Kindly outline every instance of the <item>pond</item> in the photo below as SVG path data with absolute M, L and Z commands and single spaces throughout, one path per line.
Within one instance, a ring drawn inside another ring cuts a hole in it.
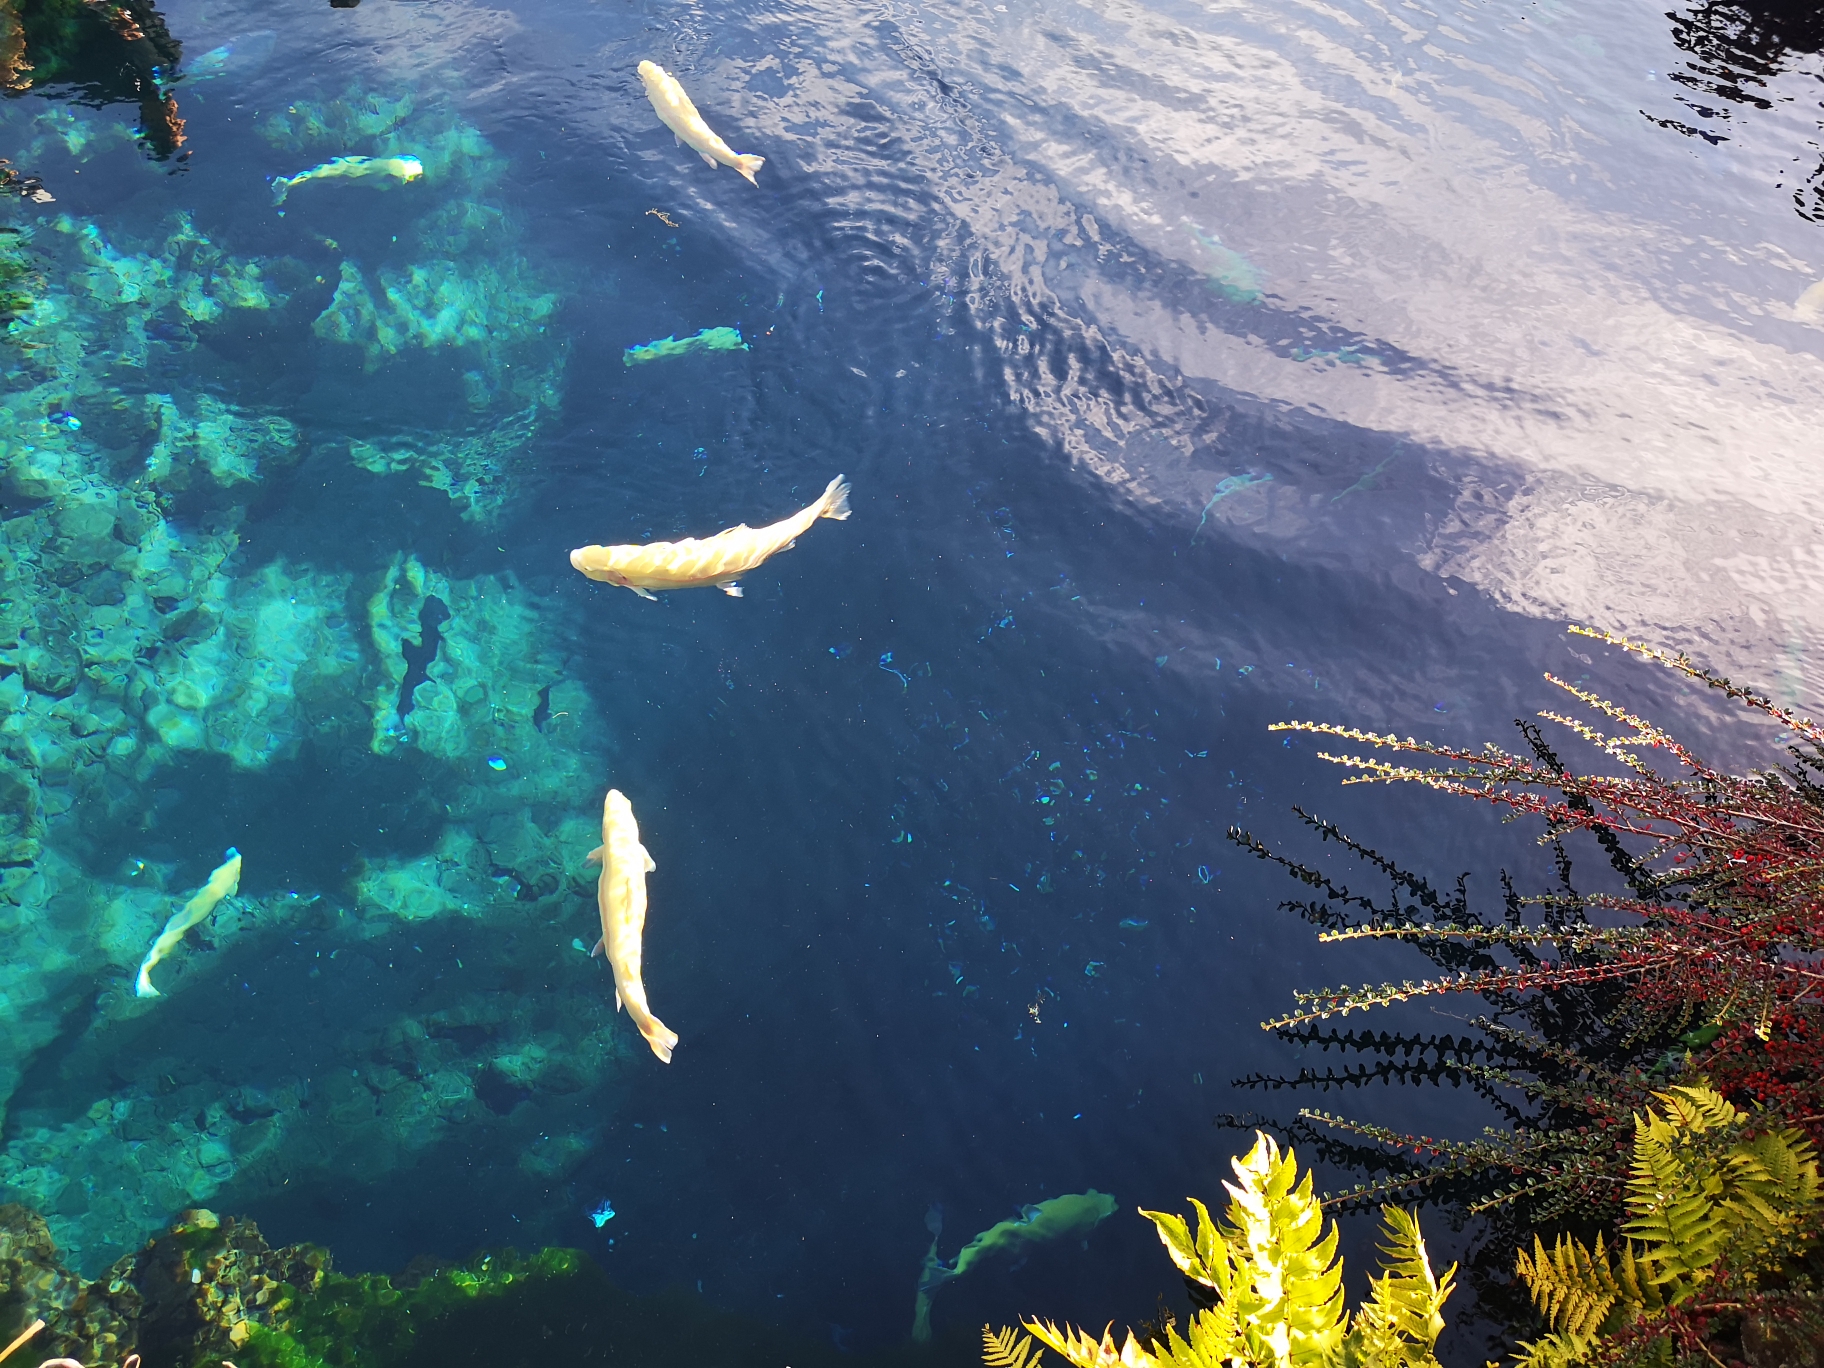
M 1116 1214 L 946 1286 L 931 1309 L 944 1353 L 1020 1313 L 1135 1323 L 1176 1290 L 1138 1207 L 1214 1198 L 1251 1125 L 1330 1098 L 1248 1085 L 1329 1063 L 1260 1028 L 1305 989 L 1419 973 L 1406 950 L 1327 947 L 1281 904 L 1296 886 L 1229 839 L 1230 827 L 1342 871 L 1292 809 L 1313 811 L 1442 881 L 1550 877 L 1534 836 L 1436 793 L 1341 788 L 1314 740 L 1266 730 L 1302 718 L 1474 745 L 1556 701 L 1546 671 L 1674 719 L 1731 761 L 1741 739 L 1672 677 L 1563 630 L 1582 622 L 1681 649 L 1803 708 L 1823 697 L 1824 28 L 1768 4 L 1223 3 L 573 0 L 178 0 L 96 7 L 0 0 L 5 156 L 0 676 L 0 1197 L 40 1211 L 69 1264 L 91 1278 L 190 1206 L 255 1218 L 272 1242 L 319 1241 L 349 1270 L 549 1244 L 585 1249 L 628 1292 L 672 1289 L 842 1351 L 905 1341 L 922 1266 L 1031 1203 L 1095 1189 Z M 727 595 L 705 587 L 642 596 L 572 569 L 570 551 L 766 526 L 811 506 L 846 475 L 853 516 L 817 520 Z M 616 1011 L 589 863 L 610 787 L 627 795 L 652 862 L 642 970 L 652 1010 L 680 1039 L 667 1066 Z M 1467 1088 L 1353 1090 L 1351 1114 L 1408 1130 L 1470 1135 L 1496 1118 Z M 640 61 L 666 67 L 735 151 L 765 156 L 752 182 L 674 140 L 640 83 Z M 148 945 L 234 849 L 239 883 L 134 991 Z M 1447 1363 L 1486 1358 L 1467 1293 Z M 1476 1232 L 1436 1220 L 1433 1242 L 1458 1258 Z

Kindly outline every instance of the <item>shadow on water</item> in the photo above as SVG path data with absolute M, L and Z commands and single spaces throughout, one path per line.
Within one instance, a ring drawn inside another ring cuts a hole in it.
M 1669 72 L 1668 77 L 1691 93 L 1677 98 L 1702 123 L 1694 125 L 1675 119 L 1655 119 L 1661 126 L 1714 143 L 1729 140 L 1729 125 L 1746 109 L 1770 111 L 1778 98 L 1769 88 L 1774 79 L 1797 67 L 1803 58 L 1824 53 L 1824 12 L 1805 0 L 1715 0 L 1667 13 L 1675 43 L 1688 57 L 1683 70 Z M 1794 174 L 1793 202 L 1801 217 L 1824 223 L 1824 159 L 1811 170 Z
M 36 90 L 95 107 L 131 102 L 139 107 L 138 132 L 148 151 L 161 160 L 172 157 L 187 141 L 175 94 L 166 87 L 182 59 L 183 45 L 170 31 L 165 18 L 149 0 L 113 0 L 106 4 L 87 4 L 74 0 L 6 0 L 0 7 L 0 83 L 11 96 Z

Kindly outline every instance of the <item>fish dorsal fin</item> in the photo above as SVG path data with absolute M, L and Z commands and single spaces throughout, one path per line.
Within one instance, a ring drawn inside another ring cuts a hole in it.
M 615 1006 L 617 1012 L 624 1010 L 623 1003 L 620 991 L 617 984 L 615 995 Z
M 604 955 L 605 951 L 605 937 L 599 937 L 590 953 L 591 958 Z
M 652 872 L 656 871 L 656 864 L 647 850 L 641 845 L 641 852 L 643 859 L 646 872 Z
M 593 864 L 598 864 L 603 862 L 605 855 L 605 846 L 599 846 L 594 849 L 585 857 L 586 863 Z

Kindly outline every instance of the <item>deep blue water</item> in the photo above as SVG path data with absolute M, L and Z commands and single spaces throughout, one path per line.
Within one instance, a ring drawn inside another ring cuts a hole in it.
M 173 894 L 197 887 L 230 843 L 246 853 L 247 925 L 193 946 L 157 1016 L 120 1006 L 118 964 L 70 969 L 5 1110 L 15 1151 L 111 1098 L 226 1097 L 245 1119 L 298 1110 L 291 1139 L 207 1199 L 365 1268 L 499 1244 L 581 1244 L 633 1290 L 675 1286 L 850 1346 L 902 1338 L 935 1202 L 946 1253 L 1023 1204 L 1095 1186 L 1122 1203 L 1091 1241 L 970 1275 L 938 1294 L 939 1329 L 1028 1313 L 1137 1321 L 1174 1279 L 1135 1208 L 1210 1196 L 1244 1137 L 1215 1118 L 1297 1104 L 1231 1081 L 1300 1062 L 1260 1026 L 1303 988 L 1417 972 L 1398 949 L 1331 951 L 1277 905 L 1293 889 L 1225 838 L 1231 823 L 1324 862 L 1289 809 L 1302 804 L 1442 878 L 1548 870 L 1529 833 L 1424 792 L 1362 790 L 1266 725 L 1298 716 L 1473 743 L 1556 701 L 1547 669 L 1678 718 L 1729 757 L 1737 741 L 1663 675 L 1565 637 L 1567 619 L 1638 632 L 1815 704 L 1819 606 L 1817 420 L 1824 333 L 1797 300 L 1824 268 L 1804 189 L 1818 159 L 1818 58 L 1782 49 L 1753 104 L 1697 114 L 1672 25 L 1654 6 L 1442 6 L 953 4 L 386 3 L 345 10 L 184 1 L 165 11 L 187 57 L 235 46 L 174 90 L 187 120 L 184 156 L 158 162 L 125 137 L 131 106 L 9 99 L 3 132 L 21 146 L 57 117 L 93 129 L 94 146 L 32 145 L 55 205 L 7 208 L 49 242 L 62 212 L 123 243 L 163 239 L 177 210 L 226 252 L 263 259 L 287 302 L 150 328 L 146 351 L 65 400 L 103 452 L 120 394 L 203 394 L 297 424 L 295 459 L 247 483 L 172 488 L 163 511 L 178 536 L 200 538 L 243 509 L 232 577 L 345 575 L 351 617 L 398 554 L 536 609 L 532 643 L 587 692 L 588 731 L 538 728 L 578 761 L 575 789 L 538 790 L 535 824 L 591 819 L 610 784 L 631 796 L 655 860 L 644 972 L 654 1009 L 683 1039 L 667 1068 L 624 1029 L 614 1065 L 531 1087 L 483 1068 L 472 1115 L 388 1151 L 320 1120 L 415 1021 L 474 1063 L 501 1031 L 598 1029 L 614 1015 L 606 977 L 571 946 L 596 935 L 579 846 L 507 914 L 376 920 L 354 887 L 367 872 L 436 850 L 480 753 L 446 767 L 319 730 L 248 765 L 209 748 L 183 753 L 131 792 L 84 798 L 49 839 L 98 882 L 146 859 Z M 570 547 L 708 532 L 795 511 L 840 472 L 854 483 L 854 518 L 819 524 L 730 598 L 700 590 L 649 603 L 571 572 Z M 349 261 L 375 283 L 441 257 L 490 299 L 480 336 L 374 356 L 315 330 Z M 515 401 L 537 417 L 495 453 L 490 516 L 351 460 L 351 441 L 404 451 L 510 424 Z M 674 147 L 632 76 L 642 56 L 671 66 L 730 143 L 768 156 L 756 189 Z M 414 186 L 307 185 L 275 213 L 265 177 L 474 130 Z M 275 114 L 366 97 L 414 100 L 379 145 L 262 133 Z M 1460 1092 L 1362 1093 L 1346 1105 L 1387 1125 L 1468 1134 L 1487 1119 Z M 626 367 L 629 345 L 737 325 L 752 349 Z M 95 1268 L 124 1247 L 71 1195 L 56 1207 Z M 527 1167 L 527 1148 L 559 1131 L 585 1139 L 567 1162 Z M 468 670 L 492 680 L 524 640 Z

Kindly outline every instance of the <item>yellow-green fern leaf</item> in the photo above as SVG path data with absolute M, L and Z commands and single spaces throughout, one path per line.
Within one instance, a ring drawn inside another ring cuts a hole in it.
M 1514 1368 L 1579 1368 L 1594 1362 L 1594 1342 L 1562 1333 L 1553 1333 L 1534 1341 L 1519 1341 Z
M 1665 1116 L 1650 1110 L 1645 1117 L 1637 1116 L 1633 1160 L 1626 1192 L 1630 1218 L 1623 1224 L 1624 1234 L 1641 1243 L 1640 1261 L 1651 1266 L 1651 1282 L 1667 1288 L 1676 1301 L 1691 1295 L 1724 1250 L 1733 1224 L 1721 1205 L 1726 1195 L 1721 1166 L 1712 1153 L 1692 1144 L 1691 1136 L 1712 1128 L 1720 1116 L 1732 1123 L 1738 1114 L 1725 1102 L 1705 1088 L 1683 1088 L 1657 1095 L 1668 1107 Z
M 1697 1133 L 1729 1126 L 1739 1121 L 1742 1115 L 1734 1106 L 1708 1086 L 1699 1084 L 1675 1087 L 1655 1094 L 1662 1107 L 1666 1123 L 1682 1132 Z
M 1165 1352 L 1155 1357 L 1157 1363 L 1175 1368 L 1223 1368 L 1236 1362 L 1247 1362 L 1247 1347 L 1232 1318 L 1222 1307 L 1202 1310 L 1190 1322 L 1188 1336 L 1181 1337 L 1174 1327 L 1168 1327 Z
M 1141 1214 L 1152 1221 L 1169 1256 L 1184 1275 L 1227 1295 L 1229 1284 L 1230 1262 L 1223 1237 L 1204 1204 L 1195 1198 L 1190 1198 L 1197 1217 L 1197 1229 L 1193 1237 L 1186 1220 L 1175 1214 L 1141 1210 Z
M 1058 1326 L 1050 1322 L 1035 1319 L 1023 1322 L 1025 1329 L 1044 1344 L 1055 1350 L 1076 1368 L 1149 1368 L 1160 1362 L 1130 1334 L 1124 1346 L 1117 1351 L 1110 1326 L 1099 1341 L 1073 1326 Z
M 1299 1368 L 1324 1364 L 1339 1350 L 1345 1328 L 1340 1262 L 1336 1259 L 1337 1231 L 1325 1219 L 1309 1172 L 1299 1177 L 1295 1156 L 1281 1153 L 1273 1138 L 1257 1131 L 1256 1144 L 1247 1156 L 1231 1161 L 1239 1183 L 1224 1183 L 1232 1199 L 1226 1214 L 1230 1226 L 1221 1231 L 1234 1265 L 1234 1283 L 1227 1301 L 1250 1347 L 1252 1361 L 1266 1368 Z
M 986 1368 L 1039 1368 L 1043 1355 L 1029 1335 L 1022 1334 L 1012 1327 L 1004 1327 L 997 1333 L 985 1324 L 982 1331 L 983 1343 L 982 1360 Z
M 1363 1363 L 1412 1366 L 1432 1363 L 1436 1343 L 1446 1325 L 1441 1310 L 1453 1289 L 1454 1265 L 1439 1279 L 1432 1271 L 1418 1222 L 1409 1212 L 1391 1206 L 1383 1208 L 1382 1277 L 1371 1281 L 1371 1298 L 1357 1313 L 1352 1334 L 1357 1342 L 1356 1355 Z
M 1522 1249 L 1517 1256 L 1516 1274 L 1527 1284 L 1534 1303 L 1552 1331 L 1579 1341 L 1587 1340 L 1601 1329 L 1624 1294 L 1610 1264 L 1600 1233 L 1593 1251 L 1570 1236 L 1561 1236 L 1548 1253 L 1537 1234 L 1532 1254 Z

